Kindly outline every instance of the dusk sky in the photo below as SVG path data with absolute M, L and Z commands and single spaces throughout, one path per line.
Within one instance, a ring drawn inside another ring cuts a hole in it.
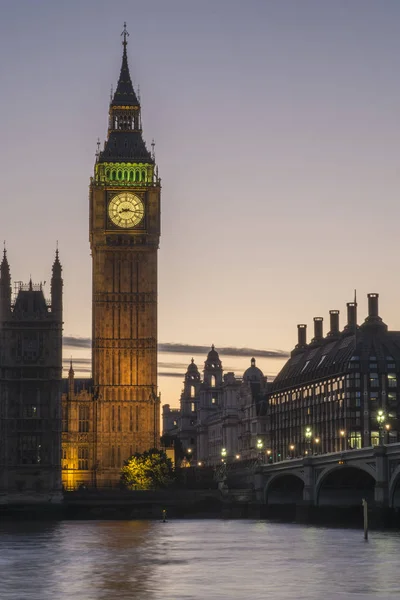
M 49 297 L 51 268 L 58 239 L 64 278 L 64 336 L 87 338 L 91 335 L 91 262 L 88 239 L 88 186 L 93 170 L 97 137 L 104 143 L 111 84 L 115 87 L 119 74 L 122 51 L 120 34 L 125 20 L 130 33 L 128 51 L 130 70 L 136 87 L 140 85 L 144 134 L 148 147 L 154 137 L 162 187 L 162 230 L 159 257 L 159 343 L 290 351 L 297 341 L 296 323 L 307 323 L 311 338 L 313 316 L 324 316 L 324 331 L 329 330 L 329 309 L 340 309 L 341 328 L 346 321 L 346 302 L 353 300 L 355 287 L 359 304 L 359 323 L 366 317 L 367 292 L 380 293 L 380 314 L 391 329 L 400 329 L 399 221 L 400 157 L 400 2 L 396 0 L 192 0 L 112 1 L 2 0 L 0 26 L 1 234 L 6 242 L 13 280 L 46 281 L 45 292 Z M 183 374 L 193 354 L 188 353 L 160 353 L 159 381 L 163 402 L 177 406 Z M 256 364 L 272 378 L 282 366 L 284 358 L 259 357 Z M 241 375 L 250 358 L 221 356 L 224 367 Z M 83 341 L 82 347 L 65 347 L 65 357 L 89 358 Z M 203 366 L 205 353 L 193 353 L 197 366 Z

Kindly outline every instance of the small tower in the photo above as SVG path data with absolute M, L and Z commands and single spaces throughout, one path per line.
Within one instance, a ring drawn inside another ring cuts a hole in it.
M 74 396 L 74 372 L 72 362 L 72 357 L 70 361 L 70 366 L 68 374 L 68 400 L 72 400 Z
M 199 400 L 199 392 L 201 384 L 201 377 L 193 358 L 188 366 L 184 381 L 184 387 L 180 401 L 180 413 L 179 436 L 181 440 L 183 448 L 186 450 L 190 448 L 192 452 L 193 457 L 197 458 L 196 447 L 196 437 L 197 415 Z
M 219 354 L 215 349 L 215 347 L 213 343 L 210 351 L 205 362 L 204 371 L 204 385 L 212 388 L 221 386 L 223 379 L 223 371 L 221 362 L 219 358 Z
M 0 267 L 0 323 L 8 319 L 10 315 L 11 311 L 11 281 L 10 270 L 5 247 L 3 253 L 3 258 Z
M 63 310 L 62 297 L 63 284 L 62 273 L 62 268 L 61 264 L 59 260 L 59 252 L 57 247 L 54 263 L 52 267 L 51 290 L 51 308 L 53 316 L 61 322 L 62 322 L 62 308 Z

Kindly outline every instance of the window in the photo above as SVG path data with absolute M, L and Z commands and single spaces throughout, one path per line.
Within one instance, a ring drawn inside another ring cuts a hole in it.
M 80 405 L 79 408 L 79 421 L 78 426 L 81 433 L 90 431 L 89 430 L 89 406 L 87 405 Z
M 195 387 L 193 384 L 190 389 L 190 394 L 191 398 L 194 398 L 195 396 Z
M 24 412 L 23 410 L 24 416 L 24 417 L 29 418 L 33 418 L 38 416 L 38 413 L 37 406 L 31 404 L 29 405 L 24 406 Z
M 370 400 L 372 401 L 376 401 L 378 399 L 379 395 L 379 393 L 377 392 L 371 392 L 370 395 Z
M 173 426 L 176 427 L 177 426 L 177 422 L 175 419 L 173 422 Z
M 322 365 L 326 358 L 326 355 L 323 355 L 320 360 L 317 366 L 318 367 Z
M 305 371 L 310 363 L 310 360 L 307 360 L 302 369 L 301 372 L 302 374 Z
M 194 402 L 192 402 L 191 405 L 191 411 L 194 412 L 195 412 L 196 408 L 196 406 Z
M 88 464 L 89 462 L 89 448 L 85 446 L 81 446 L 79 447 L 78 448 L 78 470 L 88 470 L 89 466 Z
M 215 387 L 216 385 L 216 380 L 214 375 L 211 375 L 211 387 Z
M 394 392 L 389 392 L 388 395 L 388 399 L 389 403 L 397 403 L 397 394 Z
M 362 443 L 361 432 L 357 431 L 350 431 L 349 439 L 350 443 L 350 448 L 353 449 L 358 449 L 362 447 Z
M 130 409 L 129 418 L 129 431 L 132 432 L 133 430 L 133 409 L 131 405 Z
M 214 397 L 212 397 L 211 402 L 212 405 L 216 405 L 217 403 L 217 399 Z
M 379 444 L 380 439 L 379 438 L 379 432 L 377 431 L 372 431 L 371 434 L 371 445 L 374 446 L 378 446 Z
M 62 406 L 62 432 L 68 432 L 68 409 L 66 405 Z
M 121 408 L 122 407 L 118 406 L 118 431 L 121 432 Z
M 21 435 L 19 439 L 19 464 L 40 464 L 42 461 L 42 441 L 40 435 Z
M 67 452 L 66 448 L 62 448 L 61 454 L 61 458 L 64 460 L 68 459 L 67 458 Z
M 190 421 L 190 425 L 193 426 L 195 425 L 195 419 L 191 419 Z
M 379 387 L 379 381 L 378 374 L 376 373 L 370 373 L 370 384 L 371 388 L 378 387 Z
M 388 374 L 388 387 L 391 388 L 397 387 L 397 379 L 396 374 L 392 373 Z

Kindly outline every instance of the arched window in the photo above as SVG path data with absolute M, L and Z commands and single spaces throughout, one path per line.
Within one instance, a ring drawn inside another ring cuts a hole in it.
M 124 180 L 128 181 L 129 179 L 129 173 L 126 169 L 126 171 L 124 171 Z
M 134 180 L 134 172 L 132 169 L 129 174 L 129 180 L 132 181 Z
M 216 380 L 214 375 L 211 375 L 211 387 L 215 387 L 216 383 Z
M 190 389 L 190 394 L 191 398 L 194 398 L 195 396 L 195 387 L 193 384 Z
M 110 177 L 113 182 L 115 179 L 115 172 L 113 169 L 111 172 L 111 177 Z
M 137 170 L 135 174 L 135 181 L 138 182 L 139 182 L 140 178 L 140 174 L 138 170 Z
M 142 177 L 142 181 L 145 181 L 146 179 L 146 174 L 145 170 L 142 170 L 142 174 L 141 172 Z

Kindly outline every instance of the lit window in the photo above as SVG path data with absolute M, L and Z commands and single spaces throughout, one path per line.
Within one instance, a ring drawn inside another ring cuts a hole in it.
M 192 402 L 191 405 L 191 411 L 194 412 L 195 412 L 196 408 L 196 406 L 194 402 Z
M 215 397 L 214 396 L 211 400 L 211 402 L 213 405 L 217 404 L 217 401 Z
M 396 374 L 388 374 L 388 387 L 392 388 L 397 387 L 397 379 Z
M 216 380 L 214 375 L 211 375 L 211 387 L 215 387 L 216 383 Z
M 195 386 L 192 385 L 190 389 L 190 395 L 192 398 L 195 397 Z
M 84 432 L 88 432 L 89 430 L 89 406 L 85 405 L 80 405 L 79 408 L 79 432 L 83 433 Z
M 370 386 L 373 387 L 379 387 L 379 381 L 378 374 L 376 373 L 370 373 Z
M 89 451 L 88 447 L 78 447 L 78 470 L 88 470 L 89 455 Z

